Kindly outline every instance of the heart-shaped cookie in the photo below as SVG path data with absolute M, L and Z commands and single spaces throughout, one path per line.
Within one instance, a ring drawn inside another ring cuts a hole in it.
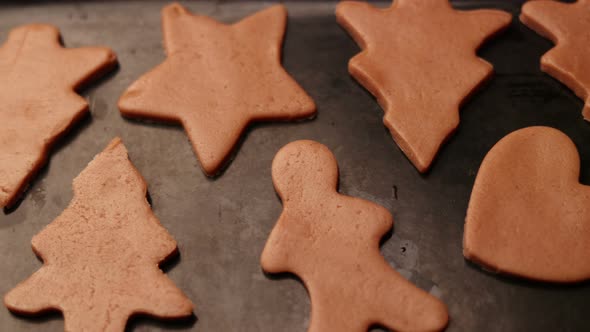
M 486 156 L 477 175 L 468 208 L 464 233 L 463 253 L 466 258 L 490 270 L 536 280 L 552 282 L 575 282 L 590 279 L 590 187 L 579 183 L 579 168 L 580 160 L 574 143 L 564 134 L 556 129 L 545 127 L 529 127 L 509 134 L 497 143 Z

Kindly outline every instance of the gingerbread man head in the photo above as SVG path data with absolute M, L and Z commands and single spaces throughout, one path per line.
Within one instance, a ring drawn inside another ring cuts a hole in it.
M 293 200 L 307 200 L 321 194 L 336 193 L 336 189 L 338 184 L 338 168 L 336 159 L 329 149 L 325 146 L 319 143 L 308 140 L 300 140 L 302 141 L 292 142 L 281 149 L 274 158 L 272 166 L 272 177 L 275 188 L 282 200 L 284 204 Z

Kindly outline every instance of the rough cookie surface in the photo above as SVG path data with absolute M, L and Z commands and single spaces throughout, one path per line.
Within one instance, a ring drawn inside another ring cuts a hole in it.
M 492 65 L 476 56 L 476 51 L 483 42 L 508 26 L 511 21 L 511 14 L 497 10 L 478 10 L 464 11 L 454 10 L 447 0 L 395 0 L 390 8 L 382 9 L 374 7 L 366 3 L 346 1 L 339 3 L 336 10 L 336 16 L 340 25 L 349 32 L 363 51 L 351 59 L 348 66 L 350 74 L 375 96 L 385 112 L 383 121 L 397 144 L 420 172 L 427 172 L 441 145 L 455 132 L 459 122 L 459 106 L 483 82 L 492 75 Z
M 365 332 L 375 323 L 396 331 L 440 331 L 447 325 L 448 317 L 445 305 L 437 299 L 413 285 L 393 269 L 380 254 L 379 241 L 393 225 L 392 216 L 386 209 L 376 204 L 357 198 L 342 195 L 337 192 L 338 168 L 335 158 L 327 147 L 312 141 L 296 141 L 285 146 L 275 156 L 272 166 L 272 176 L 275 187 L 283 203 L 283 211 L 268 240 L 261 257 L 261 264 L 264 271 L 271 273 L 292 272 L 301 278 L 309 292 L 312 310 L 309 332 L 340 331 Z
M 102 47 L 89 47 L 69 49 L 63 48 L 60 43 L 58 29 L 50 25 L 30 24 L 13 29 L 9 34 L 6 42 L 0 48 L 0 208 L 13 205 L 36 172 L 45 164 L 51 144 L 88 111 L 87 101 L 74 91 L 116 66 L 116 56 L 110 49 Z
M 66 331 L 124 331 L 129 315 L 141 313 L 166 318 L 190 316 L 194 307 L 191 302 L 158 267 L 158 264 L 176 252 L 176 242 L 161 225 L 152 212 L 146 198 L 146 183 L 128 159 L 127 151 L 119 139 L 114 139 L 87 167 L 74 181 L 74 197 L 67 209 L 32 239 L 33 250 L 44 262 L 43 267 L 7 294 L 4 299 L 5 304 L 12 312 L 34 314 L 49 310 L 58 310 L 63 313 Z

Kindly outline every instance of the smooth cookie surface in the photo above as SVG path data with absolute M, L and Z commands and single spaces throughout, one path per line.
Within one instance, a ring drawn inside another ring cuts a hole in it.
M 281 5 L 272 6 L 231 25 L 226 25 L 205 16 L 191 14 L 179 4 L 172 4 L 162 9 L 164 44 L 168 59 L 134 82 L 120 98 L 119 107 L 122 114 L 129 117 L 179 122 L 184 126 L 204 172 L 208 175 L 218 174 L 247 125 L 254 121 L 308 119 L 315 114 L 315 105 L 313 101 L 282 67 L 280 63 L 282 41 L 285 30 L 287 15 L 285 7 Z
M 497 143 L 486 156 L 477 175 L 470 200 L 465 223 L 463 252 L 466 258 L 482 265 L 489 270 L 542 281 L 557 282 L 575 282 L 590 278 L 590 265 L 587 258 L 590 250 L 590 187 L 579 183 L 580 161 L 575 145 L 566 135 L 556 129 L 545 127 L 529 127 L 509 134 Z
M 464 11 L 454 10 L 447 0 L 395 0 L 389 8 L 384 9 L 373 7 L 367 3 L 344 1 L 338 4 L 336 14 L 339 24 L 346 29 L 361 48 L 362 52 L 350 59 L 348 66 L 350 74 L 375 96 L 385 113 L 383 120 L 397 144 L 420 172 L 426 172 L 430 167 L 441 145 L 453 134 L 459 123 L 459 107 L 468 96 L 492 74 L 492 65 L 476 56 L 476 51 L 483 42 L 508 26 L 511 21 L 511 14 L 497 10 L 476 10 Z

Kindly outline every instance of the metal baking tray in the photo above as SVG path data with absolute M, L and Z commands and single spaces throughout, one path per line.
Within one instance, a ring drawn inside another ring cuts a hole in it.
M 309 320 L 310 304 L 304 286 L 294 277 L 265 277 L 258 260 L 268 235 L 280 214 L 281 206 L 270 179 L 271 160 L 279 148 L 296 139 L 313 139 L 327 145 L 335 154 L 340 164 L 340 192 L 381 203 L 393 213 L 395 223 L 393 235 L 382 243 L 382 252 L 387 261 L 416 285 L 440 297 L 448 306 L 451 320 L 447 331 L 590 331 L 590 285 L 554 286 L 492 275 L 465 261 L 462 255 L 463 223 L 470 193 L 479 166 L 487 151 L 502 137 L 519 128 L 534 125 L 554 126 L 569 135 L 580 149 L 582 166 L 581 182 L 590 183 L 590 126 L 581 118 L 582 102 L 568 89 L 539 70 L 539 57 L 553 45 L 518 22 L 516 16 L 523 1 L 458 1 L 453 4 L 459 8 L 496 7 L 515 13 L 515 21 L 506 32 L 486 44 L 478 53 L 495 66 L 496 75 L 462 107 L 460 129 L 442 149 L 429 174 L 420 175 L 395 144 L 382 123 L 382 111 L 372 96 L 347 73 L 347 61 L 360 50 L 346 33 L 336 23 L 333 2 L 287 2 L 289 17 L 282 64 L 317 102 L 318 114 L 314 120 L 287 124 L 268 123 L 252 125 L 242 139 L 234 159 L 222 176 L 211 180 L 202 173 L 182 127 L 172 125 L 148 124 L 121 118 L 115 102 L 130 83 L 164 59 L 159 11 L 167 2 L 44 2 L 4 3 L 0 5 L 0 37 L 3 41 L 11 28 L 24 23 L 45 22 L 59 26 L 66 46 L 105 45 L 115 49 L 121 68 L 81 92 L 89 101 L 91 113 L 55 147 L 49 163 L 33 181 L 18 208 L 0 214 L 0 291 L 2 295 L 41 266 L 30 247 L 30 239 L 64 210 L 72 196 L 71 181 L 114 136 L 121 136 L 133 162 L 148 182 L 153 210 L 178 243 L 180 256 L 163 266 L 168 275 L 196 304 L 196 318 L 173 323 L 140 316 L 129 321 L 129 331 L 306 331 Z M 184 2 L 188 9 L 229 23 L 269 5 L 256 2 Z M 63 321 L 59 312 L 36 318 L 17 317 L 0 307 L 0 331 L 63 331 Z

